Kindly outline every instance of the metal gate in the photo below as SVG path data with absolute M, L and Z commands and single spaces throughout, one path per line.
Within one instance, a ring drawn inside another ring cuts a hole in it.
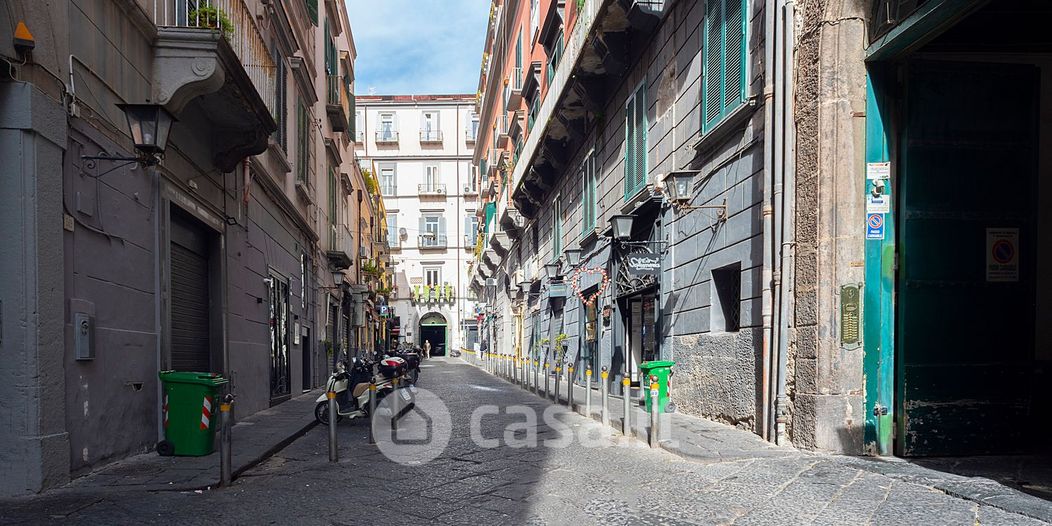
M 206 228 L 196 220 L 177 209 L 172 209 L 170 225 L 170 269 L 171 370 L 211 372 L 209 264 L 209 252 L 210 237 Z

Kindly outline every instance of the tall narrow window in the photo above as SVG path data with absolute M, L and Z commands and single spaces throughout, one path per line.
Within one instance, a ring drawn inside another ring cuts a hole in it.
M 296 131 L 297 135 L 296 150 L 296 176 L 297 182 L 306 183 L 308 170 L 308 137 L 309 133 L 308 126 L 309 120 L 306 108 L 301 98 L 297 105 L 297 122 Z
M 442 140 L 441 139 L 439 124 L 439 112 L 424 112 L 422 117 L 421 130 L 421 140 L 430 142 Z
M 521 90 L 523 78 L 523 36 L 521 31 L 520 31 L 516 40 L 515 59 L 515 68 L 513 74 L 513 89 Z
M 624 196 L 627 201 L 645 187 L 647 176 L 647 146 L 646 89 L 645 82 L 629 99 L 625 107 L 625 166 Z
M 549 83 L 553 80 L 564 50 L 564 34 L 561 29 L 557 34 L 555 42 L 552 45 L 552 51 L 549 58 L 547 79 Z
M 275 102 L 274 117 L 277 128 L 274 135 L 276 143 L 280 146 L 283 151 L 287 151 L 287 129 L 288 125 L 287 120 L 287 73 L 281 53 L 276 43 L 272 44 L 272 59 L 276 67 L 275 90 Z
M 441 267 L 426 267 L 424 270 L 424 277 L 425 285 L 429 286 L 438 286 L 441 282 Z
M 464 219 L 465 245 L 466 248 L 474 248 L 477 243 L 478 237 L 478 227 L 479 221 L 477 216 L 473 210 L 465 210 L 466 215 Z
M 364 126 L 363 119 L 363 112 L 359 110 L 355 112 L 355 129 L 353 134 L 355 142 L 361 142 L 363 137 Z
M 560 196 L 557 194 L 553 201 L 552 218 L 553 223 L 552 230 L 552 260 L 560 258 L 562 251 L 562 242 L 563 222 Z
M 391 247 L 395 247 L 399 246 L 398 228 L 397 221 L 398 212 L 390 212 L 386 213 L 388 245 Z
M 530 36 L 531 40 L 535 36 L 537 31 L 539 27 L 539 0 L 530 0 L 530 12 L 531 16 L 530 21 Z
M 591 151 L 586 157 L 582 165 L 581 172 L 581 177 L 583 186 L 582 199 L 582 233 L 586 235 L 594 230 L 596 226 L 598 211 L 598 201 L 597 190 L 598 182 L 594 151 Z
M 380 113 L 380 128 L 378 132 L 378 140 L 383 141 L 392 141 L 396 139 L 395 121 L 393 113 Z
M 305 3 L 309 18 L 313 25 L 318 26 L 319 16 L 318 0 L 305 0 Z
M 331 243 L 330 248 L 336 250 L 340 248 L 336 225 L 338 220 L 337 216 L 338 212 L 338 192 L 336 172 L 334 168 L 330 166 L 328 170 L 328 215 L 331 237 Z
M 709 0 L 706 4 L 705 20 L 703 24 L 702 45 L 703 68 L 702 75 L 702 105 L 703 111 L 702 132 L 708 132 L 734 110 L 745 102 L 746 76 L 746 21 L 744 16 L 747 0 Z
M 476 114 L 472 114 L 467 138 L 468 142 L 475 142 L 477 139 L 480 123 L 479 116 Z
M 440 180 L 439 177 L 439 168 L 437 164 L 425 166 L 425 174 L 424 191 L 428 193 L 434 193 L 439 191 Z
M 380 185 L 381 195 L 386 196 L 395 196 L 397 192 L 395 170 L 395 166 L 391 164 L 382 164 L 380 167 Z

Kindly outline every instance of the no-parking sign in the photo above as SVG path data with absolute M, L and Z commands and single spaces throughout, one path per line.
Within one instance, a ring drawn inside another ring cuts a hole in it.
M 986 228 L 986 282 L 1019 282 L 1019 228 Z
M 867 214 L 866 229 L 866 240 L 883 240 L 885 237 L 885 233 L 884 214 L 880 213 L 872 213 Z

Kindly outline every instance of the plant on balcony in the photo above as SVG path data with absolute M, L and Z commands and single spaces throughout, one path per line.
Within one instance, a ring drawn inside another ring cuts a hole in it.
M 232 38 L 234 31 L 234 27 L 226 13 L 222 10 L 212 6 L 203 6 L 192 10 L 188 14 L 188 20 L 197 24 L 197 27 L 219 29 L 227 39 Z
M 579 13 L 584 8 L 585 0 L 577 0 L 576 3 L 576 8 Z
M 422 292 L 421 289 L 421 285 L 414 285 L 412 293 L 412 299 L 414 302 L 418 302 L 421 300 L 421 296 Z
M 564 333 L 559 333 L 555 338 L 555 348 L 557 355 L 556 363 L 560 363 L 564 361 L 567 350 L 567 346 L 565 342 L 570 337 Z
M 452 285 L 447 283 L 445 284 L 447 301 L 451 302 L 452 303 L 455 298 L 454 289 Z
M 361 173 L 367 189 L 372 195 L 380 195 L 379 187 L 371 171 L 367 169 L 362 169 Z

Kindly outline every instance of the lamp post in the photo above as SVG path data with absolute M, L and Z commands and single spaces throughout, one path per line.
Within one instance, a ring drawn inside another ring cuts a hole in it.
M 89 168 L 93 168 L 97 160 L 136 162 L 145 167 L 158 164 L 165 151 L 172 125 L 176 119 L 159 104 L 117 104 L 125 114 L 137 156 L 117 156 L 104 153 L 96 156 L 82 156 Z

